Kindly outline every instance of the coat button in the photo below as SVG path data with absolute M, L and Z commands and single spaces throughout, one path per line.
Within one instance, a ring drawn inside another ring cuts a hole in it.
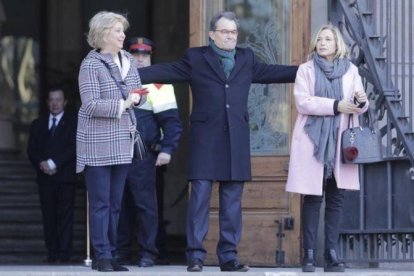
M 230 86 L 227 84 L 225 84 L 225 88 L 228 88 Z
M 226 104 L 226 108 L 230 108 L 230 105 L 228 104 Z

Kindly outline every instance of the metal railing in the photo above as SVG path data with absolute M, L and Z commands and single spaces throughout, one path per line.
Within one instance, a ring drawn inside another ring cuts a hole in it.
M 351 50 L 353 64 L 357 65 L 364 82 L 377 125 L 381 131 L 383 150 L 383 162 L 361 166 L 361 191 L 347 193 L 344 219 L 341 231 L 340 244 L 340 256 L 347 262 L 414 262 L 413 240 L 414 230 L 414 184 L 413 170 L 414 162 L 414 121 L 413 115 L 414 99 L 412 95 L 414 78 L 413 65 L 414 52 L 413 7 L 412 0 L 330 0 L 330 21 L 339 27 Z

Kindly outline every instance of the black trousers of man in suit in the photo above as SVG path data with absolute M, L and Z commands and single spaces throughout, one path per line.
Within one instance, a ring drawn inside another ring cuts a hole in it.
M 62 261 L 68 261 L 71 255 L 74 212 L 75 182 L 69 182 L 55 181 L 52 177 L 44 175 L 38 186 L 43 218 L 44 236 L 46 247 L 48 250 L 48 259 L 51 261 L 58 259 Z
M 337 188 L 336 181 L 333 177 L 326 180 L 324 188 L 325 200 L 325 249 L 333 249 L 337 250 L 337 248 L 339 237 L 339 226 L 341 221 L 345 194 L 345 190 Z M 303 234 L 303 246 L 305 250 L 310 249 L 316 249 L 316 242 L 318 229 L 320 210 L 323 199 L 323 196 L 305 195 L 302 210 Z
M 242 219 L 241 204 L 244 182 L 231 181 L 227 182 L 222 181 L 219 187 L 219 215 L 220 235 L 216 250 L 220 265 L 232 260 L 237 260 L 237 247 L 240 241 L 242 226 Z M 187 227 L 186 231 L 187 239 L 187 260 L 199 259 L 204 262 L 206 251 L 203 245 L 204 238 L 206 237 L 209 225 L 209 210 L 212 187 L 212 181 L 208 180 L 193 180 L 191 183 L 191 191 L 190 200 L 187 212 Z

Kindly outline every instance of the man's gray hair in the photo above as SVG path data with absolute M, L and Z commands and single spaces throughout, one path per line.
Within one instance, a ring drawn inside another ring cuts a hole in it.
M 216 29 L 216 25 L 217 21 L 221 19 L 221 18 L 225 18 L 229 20 L 234 21 L 236 24 L 238 30 L 240 26 L 239 21 L 235 13 L 230 11 L 223 11 L 225 12 L 220 12 L 218 13 L 211 19 L 210 24 L 209 31 L 215 31 Z

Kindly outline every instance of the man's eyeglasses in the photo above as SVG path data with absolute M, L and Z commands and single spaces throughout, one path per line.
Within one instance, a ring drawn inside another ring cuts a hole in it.
M 223 35 L 230 35 L 228 34 L 234 35 L 238 35 L 238 30 L 230 30 L 222 29 L 220 30 L 215 30 L 215 32 L 219 32 Z

